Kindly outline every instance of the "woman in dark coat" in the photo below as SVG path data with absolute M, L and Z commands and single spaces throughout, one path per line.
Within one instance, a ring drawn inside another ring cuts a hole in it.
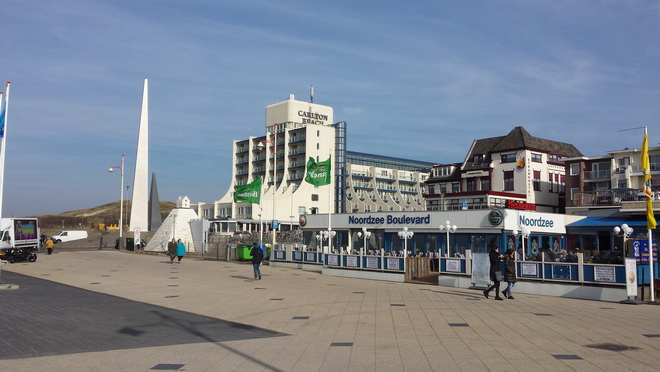
M 507 288 L 501 293 L 508 299 L 515 299 L 511 294 L 511 290 L 515 285 L 517 280 L 516 275 L 515 263 L 514 250 L 509 248 L 504 255 L 504 265 L 505 269 L 503 278 L 508 284 Z
M 495 283 L 487 289 L 483 291 L 484 296 L 489 299 L 489 294 L 491 290 L 496 289 L 496 300 L 503 300 L 500 296 L 500 281 L 497 276 L 497 272 L 500 272 L 499 263 L 500 259 L 503 258 L 503 255 L 499 255 L 499 250 L 497 244 L 497 238 L 493 238 L 489 243 L 490 251 L 489 250 L 490 270 L 490 279 Z

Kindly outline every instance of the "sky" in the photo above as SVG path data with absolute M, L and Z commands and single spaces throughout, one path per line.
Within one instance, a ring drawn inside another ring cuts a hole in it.
M 648 125 L 650 146 L 660 143 L 660 2 L 656 0 L 537 0 L 411 1 L 186 0 L 4 0 L 0 2 L 0 81 L 11 81 L 7 122 L 5 172 L 2 217 L 58 213 L 97 206 L 120 200 L 120 173 L 109 173 L 107 168 L 119 165 L 125 153 L 125 184 L 132 186 L 144 78 L 149 80 L 149 171 L 156 174 L 160 200 L 174 201 L 185 194 L 193 203 L 217 201 L 230 188 L 232 141 L 265 134 L 265 106 L 285 100 L 293 93 L 298 100 L 309 100 L 309 87 L 314 86 L 314 103 L 334 107 L 334 120 L 348 122 L 347 150 L 439 163 L 462 162 L 474 139 L 506 135 L 516 126 L 523 126 L 533 136 L 573 144 L 586 156 L 601 156 L 612 150 L 641 147 L 643 130 L 621 131 Z

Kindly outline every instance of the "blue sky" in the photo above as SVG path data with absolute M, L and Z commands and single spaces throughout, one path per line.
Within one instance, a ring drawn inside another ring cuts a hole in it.
M 120 175 L 107 173 L 107 167 L 120 164 L 121 153 L 126 154 L 126 184 L 132 183 L 143 80 L 149 78 L 150 102 L 150 172 L 156 172 L 160 199 L 172 201 L 184 194 L 194 203 L 215 201 L 228 190 L 231 171 L 231 141 L 264 133 L 265 107 L 293 95 L 306 101 L 310 85 L 315 86 L 315 102 L 334 107 L 336 121 L 348 122 L 348 150 L 442 163 L 462 161 L 473 139 L 504 135 L 516 126 L 524 126 L 533 136 L 571 143 L 587 156 L 605 155 L 606 151 L 641 146 L 642 131 L 617 132 L 621 129 L 648 125 L 651 146 L 660 142 L 660 3 L 656 1 L 509 0 L 471 1 L 244 1 L 3 0 L 0 5 L 0 81 L 11 80 L 3 216 L 55 213 L 95 206 L 119 200 Z

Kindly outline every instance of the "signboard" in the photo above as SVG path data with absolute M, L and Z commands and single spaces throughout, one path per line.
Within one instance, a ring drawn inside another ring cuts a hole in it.
M 366 260 L 366 267 L 369 268 L 377 269 L 379 267 L 379 263 L 378 265 L 379 258 L 377 257 L 367 257 Z
M 346 266 L 349 267 L 358 267 L 358 257 L 356 256 L 347 256 L 346 259 Z
M 141 238 L 141 231 L 139 228 L 135 228 L 134 233 L 134 243 L 136 246 L 140 244 Z
M 565 234 L 565 219 L 564 215 L 558 214 L 535 212 L 531 211 L 513 210 L 507 209 L 505 215 L 504 224 L 506 230 L 520 230 L 526 226 L 531 232 L 544 234 L 545 233 Z
M 639 240 L 635 239 L 632 244 L 633 250 L 633 256 L 636 260 L 637 265 L 649 264 L 649 253 L 648 240 Z M 653 261 L 658 263 L 657 248 L 657 243 L 654 239 L 653 244 Z
M 625 267 L 626 289 L 628 297 L 637 297 L 637 276 L 636 259 L 632 258 L 625 258 Z
M 490 278 L 489 271 L 490 267 L 489 254 L 485 253 L 475 253 L 471 256 L 473 257 L 472 275 L 471 279 L 472 283 L 476 285 L 481 284 L 490 285 Z
M 529 203 L 525 201 L 514 200 L 508 199 L 506 202 L 506 207 L 510 209 L 525 210 L 532 211 L 536 211 L 536 204 L 530 203 Z
M 446 262 L 446 271 L 449 272 L 461 272 L 461 267 L 460 260 L 448 259 L 444 262 Z
M 522 276 L 531 276 L 538 277 L 538 267 L 536 263 L 521 263 L 521 272 Z
M 594 281 L 599 282 L 603 282 L 614 283 L 616 282 L 615 277 L 615 268 L 611 266 L 594 266 Z
M 272 228 L 274 229 L 278 229 L 279 225 L 279 221 L 275 219 L 273 219 L 272 222 Z
M 327 263 L 330 266 L 339 266 L 339 262 L 338 260 L 339 256 L 337 255 L 327 255 L 328 258 Z
M 397 258 L 387 258 L 386 261 L 387 269 L 394 270 L 399 270 L 399 259 Z

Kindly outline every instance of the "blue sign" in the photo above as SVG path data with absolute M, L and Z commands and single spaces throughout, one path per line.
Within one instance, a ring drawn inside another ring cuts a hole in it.
M 649 253 L 648 240 L 638 240 L 634 239 L 632 244 L 633 250 L 633 257 L 635 258 L 638 265 L 643 264 L 649 264 Z M 657 242 L 653 240 L 653 262 L 658 262 L 657 249 Z
M 275 219 L 273 219 L 272 222 L 272 227 L 273 229 L 277 229 L 279 226 L 279 221 Z

